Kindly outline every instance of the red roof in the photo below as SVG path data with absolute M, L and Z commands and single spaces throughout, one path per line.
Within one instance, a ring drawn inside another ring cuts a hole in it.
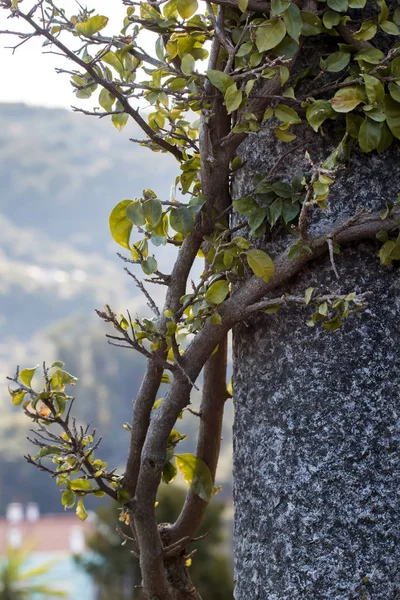
M 41 515 L 38 520 L 33 522 L 24 520 L 16 524 L 10 522 L 4 518 L 0 518 L 0 555 L 4 555 L 7 547 L 9 545 L 12 538 L 20 538 L 22 543 L 27 543 L 32 544 L 34 552 L 72 552 L 75 544 L 84 538 L 85 534 L 93 530 L 93 523 L 88 520 L 83 522 L 78 519 L 74 513 L 68 513 L 64 514 L 57 514 Z

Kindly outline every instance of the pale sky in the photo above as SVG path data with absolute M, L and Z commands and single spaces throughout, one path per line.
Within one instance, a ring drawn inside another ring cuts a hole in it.
M 9 35 L 0 35 L 0 69 L 1 75 L 0 102 L 21 102 L 29 104 L 51 107 L 69 108 L 71 104 L 83 107 L 89 110 L 93 107 L 90 100 L 80 100 L 73 94 L 68 75 L 55 73 L 54 67 L 70 68 L 71 63 L 51 54 L 41 54 L 50 48 L 41 48 L 41 42 L 37 39 L 32 39 L 25 43 L 12 54 L 12 50 L 6 49 L 5 46 L 15 45 L 14 38 Z M 126 12 L 126 8 L 120 0 L 88 0 L 80 3 L 90 9 L 95 7 L 96 13 L 107 15 L 110 19 L 108 26 L 103 31 L 105 35 L 119 32 L 122 27 L 122 21 Z M 20 19 L 6 19 L 7 12 L 0 8 L 0 30 L 13 30 L 26 31 Z M 74 0 L 60 0 L 60 4 L 66 11 L 68 17 L 78 12 L 77 5 Z M 22 8 L 29 7 L 34 3 L 30 0 L 24 0 Z M 64 40 L 73 39 L 64 33 Z M 96 104 L 96 96 L 92 96 Z

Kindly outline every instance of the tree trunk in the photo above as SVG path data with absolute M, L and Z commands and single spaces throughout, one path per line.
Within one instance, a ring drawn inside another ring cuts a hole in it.
M 381 267 L 377 254 L 379 243 L 370 242 L 343 248 L 335 260 L 340 279 L 336 281 L 328 256 L 308 266 L 285 292 L 301 294 L 311 285 L 323 292 L 373 291 L 368 308 L 359 321 L 351 316 L 338 331 L 329 332 L 317 325 L 313 329 L 305 324 L 313 311 L 310 307 L 286 307 L 273 315 L 262 314 L 237 327 L 234 332 L 234 469 L 236 600 L 392 600 L 400 598 L 400 537 L 398 513 L 399 460 L 397 455 L 400 375 L 400 271 L 395 267 Z M 395 201 L 400 187 L 399 144 L 395 143 L 390 150 L 381 155 L 352 152 L 350 166 L 338 176 L 329 198 L 329 210 L 324 213 L 315 208 L 310 215 L 310 232 L 315 234 L 355 213 L 357 207 L 382 209 L 387 201 Z M 249 142 L 242 152 L 247 163 L 236 181 L 235 197 L 243 196 L 251 187 L 253 173 L 267 173 L 276 159 L 288 149 L 267 131 L 256 147 Z M 305 166 L 304 153 L 307 148 L 315 163 L 328 154 L 320 136 L 315 136 L 310 143 L 285 159 L 276 174 L 278 179 L 287 179 L 297 168 Z M 260 247 L 277 250 L 289 244 L 287 235 L 272 233 L 257 242 Z

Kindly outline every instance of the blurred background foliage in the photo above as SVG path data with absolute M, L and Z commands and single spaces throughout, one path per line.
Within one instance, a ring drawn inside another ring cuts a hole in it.
M 116 531 L 115 524 L 118 520 L 119 511 L 116 505 L 98 508 L 96 530 L 87 540 L 90 553 L 75 560 L 91 575 L 96 583 L 99 593 L 98 600 L 129 600 L 141 598 L 140 590 L 136 589 L 140 582 L 138 559 L 129 550 L 134 548 L 129 541 L 121 546 L 123 539 Z M 231 600 L 233 592 L 233 577 L 229 549 L 229 540 L 227 524 L 227 514 L 224 504 L 214 498 L 209 505 L 199 536 L 207 534 L 204 538 L 190 545 L 189 551 L 196 550 L 189 568 L 192 581 L 201 595 L 206 600 Z M 159 492 L 157 510 L 159 523 L 169 523 L 174 521 L 177 517 L 185 497 L 185 490 L 178 485 L 170 484 L 170 486 L 162 485 Z M 120 522 L 120 526 L 129 537 L 131 531 Z
M 24 462 L 22 455 L 32 450 L 26 440 L 29 425 L 21 412 L 11 406 L 5 378 L 14 372 L 16 365 L 31 367 L 45 359 L 49 362 L 57 359 L 65 362 L 67 370 L 78 377 L 75 410 L 79 423 L 91 422 L 103 438 L 99 456 L 113 466 L 123 470 L 130 436 L 123 428 L 123 423 L 131 419 L 131 405 L 139 386 L 143 368 L 143 358 L 133 352 L 109 346 L 104 336 L 106 330 L 93 312 L 108 302 L 116 312 L 129 309 L 132 314 L 145 313 L 147 308 L 134 283 L 123 271 L 123 264 L 116 255 L 118 248 L 111 239 L 108 228 L 108 214 L 119 200 L 141 196 L 143 189 L 150 186 L 164 199 L 168 199 L 177 171 L 175 159 L 151 152 L 129 142 L 129 137 L 138 137 L 134 126 L 122 136 L 105 121 L 92 119 L 57 109 L 38 108 L 15 104 L 0 104 L 0 473 L 0 516 L 4 515 L 6 505 L 11 502 L 38 502 L 42 513 L 54 513 L 62 510 L 59 490 L 46 474 L 40 473 Z M 223 490 L 211 504 L 205 526 L 211 533 L 199 546 L 191 568 L 193 579 L 208 600 L 224 600 L 232 597 L 229 564 L 226 554 L 226 540 L 231 514 L 231 440 L 232 404 L 227 402 L 220 466 L 216 484 L 223 484 Z M 182 490 L 175 481 L 164 493 L 158 510 L 161 521 L 172 521 L 182 500 Z M 121 563 L 121 578 L 125 577 L 132 557 L 118 538 L 114 549 L 111 544 L 104 550 L 110 569 Z M 188 437 L 180 446 L 179 452 L 194 452 L 197 424 L 195 416 L 186 412 L 176 428 Z M 99 510 L 100 522 L 115 518 L 115 511 L 96 500 L 88 508 Z M 160 270 L 167 271 L 175 250 L 163 247 L 158 255 Z M 193 394 L 194 407 L 199 403 L 199 392 Z M 99 536 L 97 549 L 102 554 Z

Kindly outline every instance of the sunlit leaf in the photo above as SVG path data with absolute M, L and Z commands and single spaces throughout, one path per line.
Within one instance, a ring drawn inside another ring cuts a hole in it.
M 175 457 L 178 470 L 193 493 L 197 495 L 207 503 L 211 499 L 213 487 L 213 480 L 209 469 L 203 461 L 192 454 L 176 454 Z
M 78 500 L 76 511 L 76 514 L 80 520 L 85 521 L 88 515 L 85 508 L 83 498 L 82 498 Z
M 220 280 L 213 283 L 208 289 L 205 295 L 205 299 L 208 303 L 217 305 L 222 303 L 225 299 L 229 293 L 229 283 L 225 280 Z
M 274 274 L 274 264 L 270 256 L 266 253 L 261 250 L 257 249 L 251 249 L 246 252 L 247 259 L 249 266 L 253 272 L 256 276 L 262 279 L 266 282 L 268 282 Z
M 128 249 L 130 248 L 129 241 L 132 229 L 132 222 L 127 217 L 126 213 L 127 207 L 133 202 L 130 200 L 122 200 L 111 212 L 109 219 L 109 224 L 111 235 L 116 242 L 123 247 Z

